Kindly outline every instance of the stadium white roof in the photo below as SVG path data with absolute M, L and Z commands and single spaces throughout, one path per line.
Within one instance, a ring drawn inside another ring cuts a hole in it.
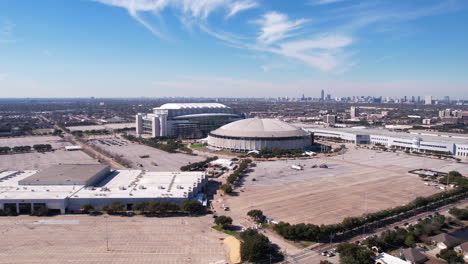
M 211 134 L 220 136 L 237 137 L 295 137 L 306 136 L 309 134 L 300 128 L 291 125 L 282 121 L 275 119 L 267 119 L 251 118 L 233 122 L 223 126 L 218 129 L 211 132 Z
M 230 108 L 225 105 L 218 103 L 168 103 L 160 106 L 158 109 L 176 110 L 181 109 L 193 109 L 212 108 Z

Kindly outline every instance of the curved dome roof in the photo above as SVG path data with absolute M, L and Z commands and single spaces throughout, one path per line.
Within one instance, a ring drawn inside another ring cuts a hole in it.
M 211 134 L 216 135 L 222 136 L 239 137 L 297 137 L 306 136 L 309 134 L 301 129 L 279 120 L 275 119 L 267 119 L 251 118 L 249 119 L 245 119 L 233 122 L 225 125 L 216 130 L 212 131 Z

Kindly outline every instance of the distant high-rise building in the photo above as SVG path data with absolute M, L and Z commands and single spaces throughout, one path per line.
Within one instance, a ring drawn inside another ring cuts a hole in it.
M 414 103 L 415 101 L 415 96 L 412 96 L 411 98 L 411 102 Z
M 331 94 L 327 94 L 326 99 L 327 101 L 331 101 Z
M 333 125 L 336 123 L 336 115 L 327 115 L 329 114 L 325 115 L 323 118 L 323 122 L 326 124 Z
M 446 104 L 450 104 L 450 97 L 448 96 L 444 96 L 444 103 Z
M 417 99 L 417 103 L 420 104 L 421 102 L 421 96 L 418 96 Z
M 325 94 L 323 88 L 321 91 L 321 97 L 320 97 L 322 101 L 326 98 L 324 98 Z
M 351 106 L 350 111 L 350 113 L 351 119 L 355 119 L 356 118 L 357 110 L 355 106 Z
M 429 96 L 425 96 L 425 104 L 428 105 L 432 105 L 432 96 L 428 95 Z
M 407 102 L 407 96 L 404 96 L 404 102 Z

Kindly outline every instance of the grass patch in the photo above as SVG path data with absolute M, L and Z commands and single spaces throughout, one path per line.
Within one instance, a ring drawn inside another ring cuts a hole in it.
M 306 248 L 315 244 L 316 244 L 315 242 L 305 241 L 300 241 L 302 242 L 297 242 L 297 244 L 301 247 Z
M 229 235 L 236 236 L 237 236 L 237 232 L 233 231 L 227 230 L 222 229 L 222 227 L 217 225 L 211 227 L 216 230 L 224 233 Z
M 204 147 L 207 145 L 202 143 L 198 143 L 196 144 L 192 144 L 191 143 L 190 148 L 197 148 Z

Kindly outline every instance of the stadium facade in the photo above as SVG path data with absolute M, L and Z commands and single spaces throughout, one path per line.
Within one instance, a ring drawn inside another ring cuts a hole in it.
M 283 150 L 298 149 L 304 149 L 311 146 L 313 142 L 313 135 L 299 128 L 279 120 L 273 119 L 268 119 L 250 118 L 233 122 L 209 133 L 208 138 L 208 145 L 214 148 L 228 150 L 238 152 L 247 152 L 255 150 L 267 149 L 271 149 L 275 148 Z
M 169 103 L 153 109 L 153 113 L 144 114 L 140 113 L 136 115 L 136 132 L 137 136 L 145 134 L 149 134 L 153 137 L 164 136 L 190 138 L 200 138 L 206 136 L 209 132 L 218 128 L 221 126 L 236 120 L 242 119 L 241 115 L 235 113 L 233 109 L 222 104 L 216 103 Z

